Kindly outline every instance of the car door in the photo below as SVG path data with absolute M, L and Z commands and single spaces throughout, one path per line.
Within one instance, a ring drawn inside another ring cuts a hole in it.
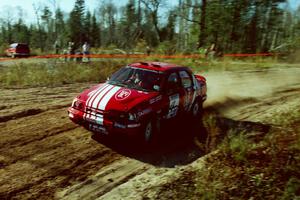
M 182 87 L 184 92 L 183 93 L 183 111 L 185 112 L 189 112 L 195 99 L 196 93 L 192 78 L 191 74 L 188 71 L 184 70 L 180 70 L 179 73 L 180 80 L 181 84 L 181 88 Z
M 164 89 L 163 94 L 164 92 L 163 99 L 163 114 L 165 119 L 171 119 L 177 117 L 181 112 L 183 108 L 182 106 L 183 100 L 184 91 L 182 89 L 179 78 L 178 74 L 175 72 L 171 72 L 167 77 L 167 78 L 164 85 Z

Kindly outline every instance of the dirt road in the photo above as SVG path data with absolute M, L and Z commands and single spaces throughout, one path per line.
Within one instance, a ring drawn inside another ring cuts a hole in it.
M 92 84 L 73 84 L 60 87 L 46 88 L 48 87 L 17 89 L 0 89 L 1 96 L 0 105 L 0 199 L 81 199 L 112 198 L 121 199 L 127 197 L 142 198 L 150 188 L 167 179 L 159 179 L 161 172 L 171 174 L 177 166 L 186 166 L 207 153 L 202 146 L 192 139 L 186 141 L 183 146 L 169 138 L 153 153 L 137 152 L 128 151 L 120 146 L 124 146 L 127 141 L 120 141 L 114 142 L 98 139 L 92 139 L 89 131 L 72 123 L 67 116 L 66 109 L 70 104 L 74 96 Z M 208 80 L 209 92 L 206 107 L 207 117 L 213 117 L 221 121 L 226 129 L 237 127 L 246 120 L 247 124 L 241 128 L 249 126 L 263 128 L 260 124 L 267 126 L 274 126 L 279 125 L 276 116 L 284 114 L 289 115 L 300 108 L 300 67 L 286 68 L 278 68 L 263 70 L 247 70 L 231 72 L 210 72 L 205 74 Z M 183 132 L 193 131 L 200 132 L 196 127 L 192 127 L 186 131 L 186 127 L 179 127 L 178 134 L 182 136 Z M 127 185 L 131 192 L 125 192 Z M 217 138 L 210 138 L 216 143 Z M 207 129 L 208 136 L 211 130 Z

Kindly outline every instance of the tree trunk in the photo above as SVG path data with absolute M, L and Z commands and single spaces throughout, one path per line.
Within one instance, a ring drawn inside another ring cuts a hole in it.
M 199 25 L 200 31 L 198 39 L 198 48 L 202 47 L 204 45 L 206 37 L 206 33 L 205 32 L 206 26 L 205 22 L 206 18 L 205 19 L 206 15 L 206 10 L 207 2 L 206 0 L 202 0 L 201 10 L 200 21 Z

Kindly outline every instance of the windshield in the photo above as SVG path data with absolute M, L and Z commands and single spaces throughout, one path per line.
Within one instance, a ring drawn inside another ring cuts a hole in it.
M 160 76 L 159 72 L 150 70 L 143 69 L 132 67 L 125 67 L 113 74 L 108 82 L 109 84 L 132 88 L 139 90 L 146 91 L 159 91 L 160 89 Z

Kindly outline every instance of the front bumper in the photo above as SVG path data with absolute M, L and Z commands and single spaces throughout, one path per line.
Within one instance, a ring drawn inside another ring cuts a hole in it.
M 93 115 L 87 114 L 85 112 L 69 107 L 68 110 L 68 115 L 71 120 L 75 123 L 80 125 L 93 132 L 102 133 L 100 134 L 109 135 L 114 135 L 118 134 L 130 136 L 138 135 L 141 129 L 141 123 L 131 123 L 125 124 L 119 123 L 115 121 L 106 119 L 105 116 L 99 117 Z

